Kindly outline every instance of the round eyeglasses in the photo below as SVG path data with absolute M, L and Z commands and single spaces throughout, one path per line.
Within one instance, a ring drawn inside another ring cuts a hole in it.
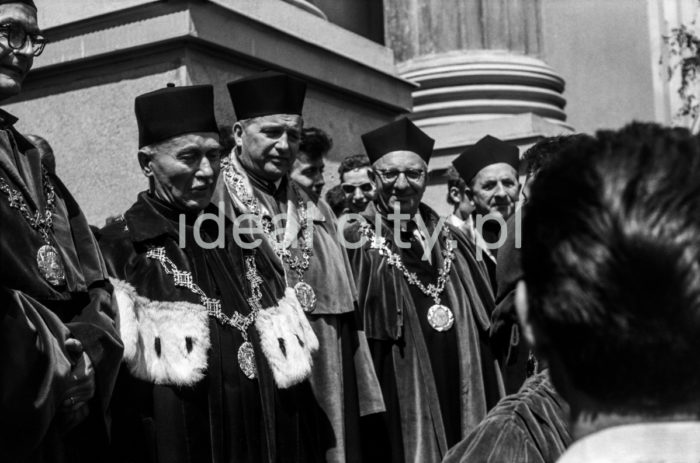
M 396 182 L 401 174 L 403 174 L 407 181 L 414 183 L 420 182 L 423 178 L 425 174 L 424 170 L 418 169 L 408 169 L 404 170 L 388 169 L 387 170 L 377 169 L 376 171 L 379 176 L 384 182 L 388 183 L 392 183 Z
M 0 24 L 0 38 L 3 38 L 11 49 L 15 51 L 23 51 L 29 42 L 31 54 L 36 57 L 42 53 L 47 43 L 47 39 L 43 36 L 39 34 L 29 33 L 20 25 L 9 23 L 11 24 Z

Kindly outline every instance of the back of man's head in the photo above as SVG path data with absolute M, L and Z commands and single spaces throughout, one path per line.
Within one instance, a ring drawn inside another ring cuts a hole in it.
M 594 137 L 580 137 L 537 175 L 525 216 L 523 247 L 523 264 L 529 304 L 528 320 L 533 324 L 538 351 L 551 360 L 553 377 L 565 377 L 572 386 L 602 407 L 621 412 L 661 414 L 698 401 L 700 397 L 700 370 L 697 359 L 700 347 L 700 146 L 697 139 L 684 130 L 663 128 L 657 125 L 634 123 L 617 132 L 601 131 Z
M 454 199 L 450 195 L 450 188 L 457 188 L 462 194 L 467 186 L 466 183 L 462 178 L 459 173 L 454 166 L 450 165 L 447 170 L 445 174 L 447 181 L 447 189 L 448 187 L 447 200 L 448 204 L 455 205 Z
M 586 135 L 574 134 L 572 135 L 562 135 L 544 138 L 528 149 L 523 155 L 523 162 L 525 165 L 525 171 L 526 175 L 531 176 L 535 174 L 540 170 L 544 168 L 568 146 Z

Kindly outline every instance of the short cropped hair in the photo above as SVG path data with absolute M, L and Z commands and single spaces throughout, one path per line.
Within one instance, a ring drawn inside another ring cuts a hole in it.
M 523 231 L 523 268 L 528 290 L 529 316 L 543 354 L 555 353 L 560 359 L 569 379 L 576 388 L 613 410 L 658 413 L 697 401 L 700 396 L 700 371 L 697 360 L 700 349 L 700 182 L 700 144 L 687 130 L 664 128 L 655 124 L 632 123 L 619 131 L 600 131 L 593 137 L 580 137 L 536 175 L 525 212 Z
M 569 145 L 585 135 L 579 134 L 573 135 L 564 135 L 544 138 L 528 149 L 523 156 L 523 161 L 526 167 L 525 175 L 531 175 L 536 173 L 540 170 L 545 167 L 563 150 Z
M 371 163 L 367 155 L 363 154 L 353 154 L 345 157 L 341 162 L 338 168 L 338 172 L 339 176 L 341 182 L 344 181 L 343 177 L 344 173 L 352 170 L 361 168 L 366 167 L 371 167 Z
M 299 147 L 299 151 L 304 153 L 309 159 L 314 160 L 321 158 L 329 152 L 332 148 L 333 142 L 326 132 L 316 127 L 310 127 L 302 129 L 301 140 Z
M 458 188 L 460 192 L 463 192 L 467 185 L 456 169 L 451 164 L 444 175 L 447 177 L 447 185 L 448 189 L 447 194 L 447 203 L 454 206 L 454 202 L 451 198 L 449 191 L 452 187 Z

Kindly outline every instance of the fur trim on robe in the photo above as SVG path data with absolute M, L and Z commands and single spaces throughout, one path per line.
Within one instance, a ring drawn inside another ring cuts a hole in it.
M 292 288 L 286 288 L 284 297 L 279 301 L 277 306 L 261 310 L 256 318 L 255 325 L 260 337 L 262 350 L 270 366 L 277 386 L 284 389 L 301 382 L 310 376 L 312 365 L 312 354 L 318 350 L 319 342 L 308 321 Z
M 208 313 L 204 306 L 187 302 L 169 302 L 153 301 L 138 295 L 134 287 L 124 281 L 111 278 L 110 280 L 114 287 L 114 295 L 118 304 L 118 324 L 124 346 L 124 360 L 132 374 L 137 378 L 157 384 L 184 386 L 191 386 L 203 379 L 207 366 L 207 356 L 210 345 Z

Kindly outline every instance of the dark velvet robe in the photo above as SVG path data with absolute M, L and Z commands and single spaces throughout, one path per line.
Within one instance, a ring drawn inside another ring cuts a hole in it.
M 501 367 L 507 394 L 512 394 L 518 391 L 528 376 L 528 368 L 533 368 L 528 362 L 530 350 L 525 339 L 522 335 L 515 307 L 515 290 L 518 282 L 523 276 L 520 247 L 516 247 L 516 220 L 522 215 L 522 209 L 512 216 L 507 222 L 507 235 L 504 244 L 500 249 L 496 271 L 497 290 L 496 307 L 492 316 L 491 339 L 493 348 Z
M 37 265 L 36 256 L 38 249 L 45 244 L 39 232 L 33 229 L 17 209 L 10 207 L 7 195 L 0 191 L 0 353 L 0 461 L 96 461 L 103 458 L 107 443 L 109 423 L 107 410 L 121 355 L 122 349 L 113 320 L 112 291 L 101 255 L 84 216 L 67 189 L 53 173 L 48 175 L 56 194 L 53 234 L 54 245 L 61 255 L 66 270 L 66 286 L 53 288 L 42 276 Z M 21 192 L 31 211 L 44 211 L 46 207 L 42 184 L 41 162 L 38 151 L 12 127 L 16 119 L 0 109 L 0 175 L 12 188 Z M 72 337 L 80 340 L 95 367 L 97 392 L 90 404 L 91 416 L 67 435 L 63 435 L 58 409 L 64 399 L 72 363 L 65 349 L 65 340 Z
M 278 186 L 269 186 L 247 174 L 233 155 L 231 161 L 234 168 L 245 175 L 247 186 L 270 215 L 287 214 L 286 220 L 278 224 L 278 230 L 287 225 L 288 236 L 295 238 L 302 237 L 297 214 L 297 190 L 313 223 L 313 253 L 304 280 L 314 288 L 317 298 L 316 309 L 307 317 L 320 343 L 320 350 L 314 355 L 311 382 L 316 400 L 325 414 L 320 430 L 323 447 L 327 449 L 325 461 L 337 463 L 367 461 L 375 457 L 373 444 L 362 437 L 364 427 L 360 419 L 385 410 L 378 381 L 373 368 L 365 336 L 358 324 L 355 308 L 357 295 L 346 252 L 339 242 L 334 214 L 323 200 L 313 201 L 300 189 L 294 189 L 286 176 Z M 292 288 L 298 280 L 296 273 L 289 270 L 275 254 L 271 245 L 264 235 L 252 232 L 238 236 L 249 243 L 259 239 L 258 265 L 270 277 L 287 281 Z M 225 185 L 222 171 L 212 202 L 222 208 L 230 221 L 251 211 Z M 254 228 L 254 224 L 242 220 L 241 227 Z M 291 247 L 291 252 L 299 256 L 299 249 Z M 232 240 L 227 232 L 227 239 Z
M 569 416 L 569 407 L 553 387 L 546 370 L 527 380 L 518 392 L 503 399 L 471 433 L 461 442 L 451 449 L 443 463 L 502 463 L 507 462 L 530 463 L 554 463 L 571 443 L 572 439 L 568 426 Z
M 387 406 L 384 428 L 389 434 L 386 451 L 393 462 L 432 462 L 441 460 L 450 446 L 455 444 L 475 426 L 502 395 L 499 371 L 488 344 L 489 315 L 493 304 L 493 297 L 482 267 L 475 260 L 472 247 L 462 233 L 452 233 L 457 245 L 451 271 L 440 301 L 454 312 L 454 326 L 446 332 L 436 333 L 425 321 L 427 308 L 435 303 L 412 287 L 401 272 L 389 265 L 385 256 L 367 242 L 359 248 L 348 250 L 360 295 L 359 304 L 366 333 Z M 391 249 L 401 255 L 403 261 L 427 284 L 437 281 L 437 270 L 443 266 L 443 241 L 439 239 L 432 251 L 432 264 L 417 261 L 417 251 L 397 248 L 393 235 L 393 225 L 381 215 L 381 234 Z M 434 232 L 438 216 L 424 204 L 419 209 L 430 234 Z M 360 222 L 353 222 L 345 229 L 345 237 L 350 244 L 361 241 Z M 376 208 L 372 204 L 363 215 L 370 224 L 375 224 Z
M 247 334 L 254 346 L 258 378 L 248 379 L 239 367 L 236 354 L 244 339 L 240 332 L 209 317 L 210 347 L 205 378 L 192 387 L 158 384 L 138 379 L 123 366 L 114 394 L 114 459 L 119 462 L 204 463 L 313 462 L 322 461 L 315 425 L 317 415 L 308 381 L 284 390 L 277 388 L 260 347 L 257 332 L 251 324 Z M 166 275 L 159 262 L 145 257 L 149 246 L 164 247 L 167 255 L 181 271 L 188 271 L 208 297 L 220 299 L 223 312 L 230 317 L 235 309 L 245 316 L 251 311 L 246 298 L 250 289 L 244 277 L 243 254 L 241 249 L 234 255 L 222 248 L 204 249 L 195 243 L 192 225 L 194 217 L 185 217 L 185 248 L 179 247 L 179 213 L 142 192 L 135 204 L 117 221 L 101 230 L 100 242 L 111 276 L 132 284 L 138 294 L 154 301 L 183 301 L 200 304 L 199 297 L 187 289 L 175 286 L 172 275 Z M 217 231 L 210 229 L 205 220 L 201 234 L 207 242 L 213 241 Z M 265 292 L 261 304 L 268 307 L 276 303 L 273 293 Z M 216 215 L 216 208 L 207 211 Z

